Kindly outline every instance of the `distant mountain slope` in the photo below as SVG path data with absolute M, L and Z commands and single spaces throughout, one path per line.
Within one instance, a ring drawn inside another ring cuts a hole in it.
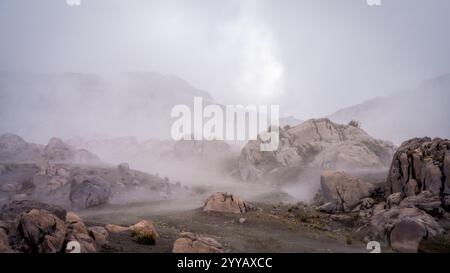
M 369 100 L 357 105 L 342 109 L 328 116 L 332 121 L 340 123 L 347 123 L 351 120 L 357 120 L 361 122 L 362 128 L 375 137 L 392 141 L 398 144 L 408 139 L 415 137 L 421 137 L 425 136 L 446 138 L 450 138 L 450 73 L 424 82 L 413 90 L 396 93 L 387 97 L 380 97 Z
M 197 89 L 182 79 L 175 76 L 148 72 L 124 73 L 115 78 L 108 79 L 96 75 L 73 73 L 43 74 L 0 72 L 0 133 L 14 132 L 38 142 L 44 143 L 52 136 L 68 137 L 79 135 L 94 135 L 101 134 L 111 136 L 132 135 L 140 137 L 168 137 L 172 120 L 170 114 L 172 107 L 177 104 L 183 104 L 192 105 L 194 97 L 203 97 L 205 104 L 213 100 L 207 92 Z

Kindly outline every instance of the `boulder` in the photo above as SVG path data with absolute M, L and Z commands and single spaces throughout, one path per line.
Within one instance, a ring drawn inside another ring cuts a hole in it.
M 67 233 L 66 237 L 66 241 L 70 242 L 71 241 L 77 241 L 80 245 L 80 249 L 81 253 L 93 253 L 97 252 L 97 246 L 95 240 L 90 235 L 87 228 L 82 220 L 78 215 L 73 212 L 68 212 L 66 218 Z M 71 251 L 70 249 L 66 249 L 66 251 Z
M 110 196 L 111 192 L 111 186 L 109 182 L 99 176 L 83 176 L 82 179 L 76 179 L 76 178 L 72 181 L 70 195 L 70 200 L 74 208 L 81 209 L 87 208 L 103 204 L 107 202 Z
M 386 184 L 385 189 L 386 196 L 400 192 L 402 198 L 415 196 L 425 191 L 437 196 L 441 196 L 441 204 L 448 212 L 450 208 L 446 203 L 450 194 L 449 174 L 450 150 L 450 140 L 446 139 L 423 137 L 425 138 L 414 138 L 404 142 L 397 150 L 393 157 Z M 413 202 L 417 205 L 421 201 L 430 201 L 421 197 Z
M 374 192 L 375 188 L 371 183 L 364 182 L 357 178 L 351 177 L 342 172 L 324 171 L 321 176 L 321 188 L 325 203 L 332 203 L 333 207 L 333 211 L 339 211 L 348 212 L 354 209 L 359 204 L 361 199 L 368 197 Z
M 410 252 L 414 253 L 417 252 L 421 240 L 427 236 L 427 231 L 425 226 L 416 221 L 406 218 L 399 221 L 393 228 L 390 234 L 390 242 L 392 249 L 398 252 Z
M 238 197 L 232 194 L 221 192 L 217 192 L 208 198 L 205 203 L 203 207 L 203 211 L 208 212 L 218 212 L 239 213 L 243 213 L 247 212 L 250 208 L 250 206 L 244 202 Z
M 91 227 L 88 227 L 89 234 L 94 240 L 98 246 L 102 246 L 106 244 L 107 244 L 109 235 L 108 231 L 103 227 L 99 226 L 95 226 Z
M 389 242 L 393 250 L 400 252 L 417 252 L 418 245 L 422 239 L 439 235 L 444 231 L 433 217 L 421 210 L 415 207 L 408 207 L 404 208 L 394 207 L 388 210 L 384 210 L 374 214 L 370 221 L 370 228 L 374 240 L 383 240 Z
M 141 244 L 154 245 L 159 237 L 159 235 L 156 230 L 152 222 L 146 220 L 142 220 L 136 224 L 131 226 L 130 227 L 132 237 L 139 243 Z
M 222 245 L 213 238 L 201 236 L 190 232 L 184 232 L 180 234 L 178 239 L 174 243 L 172 252 L 175 253 L 223 253 L 224 251 Z
M 31 211 L 23 213 L 19 216 L 17 229 L 16 240 L 15 244 L 18 249 L 25 252 L 46 253 L 58 253 L 63 249 L 66 233 L 66 227 L 63 221 L 54 215 L 47 211 L 42 209 L 32 209 Z

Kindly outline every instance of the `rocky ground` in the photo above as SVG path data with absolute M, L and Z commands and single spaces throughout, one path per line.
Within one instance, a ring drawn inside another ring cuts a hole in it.
M 265 174 L 281 171 L 276 165 L 285 162 L 290 170 L 309 166 L 319 173 L 320 181 L 316 195 L 307 202 L 299 202 L 277 183 L 270 185 L 261 180 L 223 185 L 188 187 L 161 177 L 134 170 L 126 163 L 113 166 L 106 164 L 80 164 L 76 155 L 81 152 L 56 139 L 52 139 L 47 146 L 38 147 L 24 143 L 11 135 L 1 139 L 14 148 L 2 146 L 3 156 L 17 159 L 0 165 L 0 252 L 248 252 L 367 252 L 366 244 L 371 241 L 380 242 L 383 252 L 450 252 L 450 181 L 450 141 L 442 139 L 418 138 L 404 142 L 392 156 L 389 171 L 384 172 L 358 168 L 352 172 L 337 167 L 352 158 L 353 149 L 341 148 L 364 143 L 367 154 L 362 157 L 375 159 L 365 163 L 381 168 L 392 148 L 389 144 L 370 139 L 355 125 L 334 125 L 325 120 L 308 122 L 317 126 L 323 133 L 313 133 L 311 143 L 306 144 L 295 137 L 295 129 L 285 148 L 270 155 L 247 153 L 251 147 L 244 148 L 240 158 L 248 159 L 249 154 L 255 155 L 258 160 L 244 165 L 252 169 L 252 164 Z M 321 160 L 330 160 L 335 156 L 327 157 L 330 151 L 339 159 L 331 170 L 325 170 Z M 306 160 L 306 154 L 296 153 L 307 146 L 317 148 L 314 156 Z M 23 156 L 31 149 L 38 159 L 27 163 Z M 346 133 L 356 130 L 358 137 L 350 141 Z M 283 160 L 296 158 L 294 151 L 300 161 Z

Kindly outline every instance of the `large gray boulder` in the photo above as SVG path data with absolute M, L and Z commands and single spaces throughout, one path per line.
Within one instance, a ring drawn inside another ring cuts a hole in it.
M 328 204 L 328 212 L 337 211 L 348 212 L 354 209 L 359 204 L 362 202 L 363 198 L 371 196 L 375 189 L 375 186 L 367 182 L 361 181 L 360 179 L 352 177 L 342 172 L 326 171 L 321 174 L 321 187 L 325 204 Z
M 372 217 L 370 221 L 370 226 L 373 238 L 373 239 L 388 242 L 394 251 L 401 252 L 417 252 L 421 240 L 431 237 L 440 235 L 444 231 L 433 217 L 421 210 L 415 207 L 403 207 L 405 208 L 395 207 L 390 209 L 379 212 Z
M 70 198 L 73 207 L 78 209 L 82 209 L 91 207 L 103 204 L 107 202 L 110 196 L 111 192 L 111 186 L 109 182 L 99 176 L 80 176 L 74 178 L 71 185 Z
M 422 138 L 416 138 L 403 142 L 394 155 L 387 180 L 385 190 L 386 196 L 395 193 L 401 193 L 402 198 L 419 195 L 422 191 L 427 191 L 432 195 L 439 196 L 442 206 L 448 210 L 450 209 L 449 197 L 450 193 L 450 140 L 435 138 L 433 140 L 427 137 Z

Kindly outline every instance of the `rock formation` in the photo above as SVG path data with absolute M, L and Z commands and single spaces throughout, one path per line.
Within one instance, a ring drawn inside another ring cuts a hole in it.
M 280 143 L 278 149 L 272 152 L 260 152 L 261 140 L 250 141 L 242 150 L 239 162 L 239 172 L 242 180 L 257 180 L 269 175 L 284 174 L 293 169 L 300 170 L 304 168 L 316 168 L 324 170 L 378 170 L 382 168 L 387 168 L 391 160 L 394 149 L 393 144 L 372 138 L 360 128 L 350 125 L 341 125 L 334 123 L 327 119 L 312 119 L 293 127 L 280 128 Z
M 394 155 L 387 180 L 385 192 L 387 196 L 394 193 L 400 193 L 402 199 L 406 197 L 415 196 L 419 194 L 423 191 L 428 191 L 427 195 L 434 195 L 441 200 L 441 204 L 446 210 L 450 210 L 450 140 L 436 138 L 432 140 L 426 136 L 425 138 L 415 138 L 404 142 L 398 149 Z
M 222 245 L 214 239 L 209 237 L 202 236 L 189 232 L 184 232 L 180 234 L 178 239 L 174 243 L 172 252 L 175 253 L 223 253 L 224 251 Z
M 348 212 L 353 210 L 358 205 L 362 203 L 365 197 L 370 197 L 376 188 L 372 184 L 360 180 L 360 179 L 349 176 L 344 173 L 340 172 L 325 171 L 321 176 L 321 187 L 325 205 L 329 211 L 339 211 Z M 372 202 L 366 199 L 362 207 L 367 207 Z

